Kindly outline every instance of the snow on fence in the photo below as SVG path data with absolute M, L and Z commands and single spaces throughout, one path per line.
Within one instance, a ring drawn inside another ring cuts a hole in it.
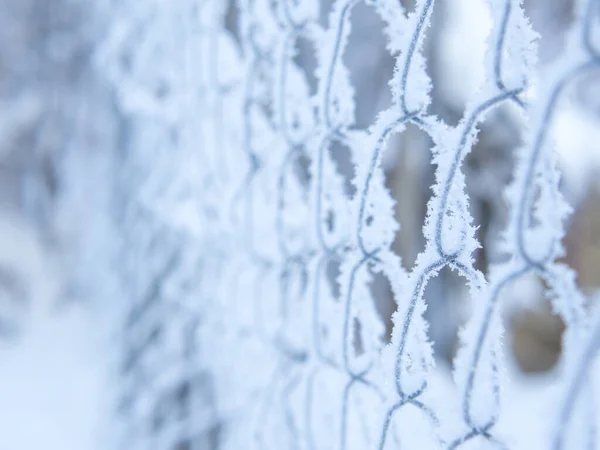
M 127 359 L 123 366 L 126 449 L 241 449 L 548 448 L 596 448 L 591 367 L 599 339 L 573 271 L 561 262 L 564 222 L 570 211 L 562 197 L 551 130 L 557 113 L 575 82 L 599 69 L 600 57 L 594 40 L 598 17 L 597 1 L 581 2 L 564 51 L 549 69 L 538 70 L 536 36 L 519 0 L 488 0 L 487 5 L 492 25 L 486 43 L 484 76 L 456 125 L 450 126 L 429 110 L 432 87 L 423 50 L 436 1 L 417 0 L 410 11 L 398 0 L 334 0 L 327 15 L 320 0 L 146 0 L 131 0 L 113 5 L 113 25 L 99 55 L 99 64 L 113 85 L 126 126 L 116 185 L 125 202 L 120 214 L 124 257 L 119 263 L 125 282 L 129 314 L 124 330 Z M 510 404 L 504 401 L 508 378 L 502 348 L 503 328 L 499 305 L 507 288 L 532 272 L 543 279 L 554 310 L 566 324 L 557 386 L 545 416 L 512 422 Z M 513 178 L 504 193 L 510 213 L 499 247 L 506 256 L 485 274 L 475 267 L 473 253 L 479 247 L 462 165 L 477 139 L 481 123 L 504 107 L 525 124 L 524 141 L 516 150 Z M 423 231 L 426 245 L 408 271 L 391 247 L 399 227 L 382 165 L 391 138 L 411 126 L 431 138 L 435 178 Z M 380 16 L 394 68 L 389 84 L 392 101 L 368 127 L 357 126 L 352 72 L 345 66 L 353 12 L 362 2 Z M 457 273 L 468 285 L 472 313 L 462 329 L 451 383 L 436 367 L 425 314 L 424 289 L 446 267 Z M 371 281 L 382 274 L 389 282 L 396 308 L 390 337 Z

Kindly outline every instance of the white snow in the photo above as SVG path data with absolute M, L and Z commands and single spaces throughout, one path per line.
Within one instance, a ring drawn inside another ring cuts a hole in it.
M 103 428 L 109 415 L 109 403 L 107 393 L 107 354 L 97 316 L 77 305 L 70 305 L 57 310 L 49 310 L 27 320 L 19 335 L 8 341 L 0 342 L 0 421 L 2 428 L 0 435 L 0 448 L 15 450 L 106 450 L 106 437 Z

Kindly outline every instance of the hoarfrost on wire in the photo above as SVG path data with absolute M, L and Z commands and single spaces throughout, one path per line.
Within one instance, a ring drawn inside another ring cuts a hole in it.
M 388 51 L 395 63 L 389 84 L 392 102 L 367 128 L 356 127 L 356 94 L 346 56 L 352 32 L 352 13 L 362 0 L 334 0 L 327 15 L 318 0 L 189 0 L 141 2 L 130 0 L 115 4 L 112 30 L 98 55 L 98 65 L 112 84 L 128 128 L 126 148 L 116 179 L 127 206 L 120 213 L 125 255 L 118 263 L 126 283 L 129 317 L 123 337 L 134 361 L 125 369 L 128 424 L 123 435 L 127 449 L 170 448 L 184 439 L 219 448 L 359 449 L 426 448 L 583 448 L 582 439 L 593 448 L 596 424 L 582 393 L 595 387 L 590 373 L 598 341 L 598 326 L 586 318 L 586 299 L 578 289 L 573 271 L 560 262 L 565 219 L 570 212 L 559 190 L 560 179 L 551 134 L 553 120 L 573 83 L 597 69 L 600 61 L 594 41 L 599 5 L 582 0 L 563 55 L 550 68 L 538 69 L 536 36 L 520 0 L 490 0 L 486 3 L 492 26 L 487 38 L 483 79 L 469 98 L 461 119 L 453 127 L 431 112 L 433 84 L 427 72 L 424 47 L 436 1 L 417 0 L 409 13 L 398 0 L 363 0 L 381 20 Z M 502 400 L 508 380 L 502 349 L 503 328 L 499 310 L 504 290 L 531 273 L 544 279 L 554 310 L 566 324 L 556 405 L 533 445 L 525 439 L 527 424 L 509 421 L 511 405 Z M 511 212 L 499 246 L 507 257 L 484 276 L 474 265 L 474 253 L 479 247 L 463 168 L 485 118 L 506 107 L 526 125 L 525 140 L 517 150 L 514 177 L 504 193 Z M 430 137 L 435 176 L 423 231 L 425 247 L 407 271 L 392 246 L 403 219 L 395 220 L 395 202 L 387 186 L 382 162 L 392 137 L 405 132 L 411 126 Z M 429 282 L 447 267 L 467 283 L 473 311 L 461 332 L 452 384 L 436 368 L 425 314 L 424 294 Z M 181 422 L 162 417 L 166 392 L 177 384 L 196 391 Z M 387 278 L 396 308 L 390 338 L 372 287 L 375 276 Z M 149 355 L 135 350 L 152 332 L 161 338 L 161 350 Z M 186 329 L 186 345 L 180 349 L 174 336 Z

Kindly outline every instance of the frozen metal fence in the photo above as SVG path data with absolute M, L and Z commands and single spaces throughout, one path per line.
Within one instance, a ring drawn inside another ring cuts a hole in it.
M 598 448 L 590 371 L 599 339 L 573 271 L 560 262 L 567 206 L 562 197 L 551 132 L 555 115 L 576 82 L 600 69 L 600 54 L 595 41 L 600 4 L 592 0 L 580 3 L 563 55 L 548 69 L 538 72 L 536 36 L 519 0 L 488 0 L 487 6 L 492 25 L 487 41 L 483 80 L 454 126 L 430 112 L 431 88 L 423 48 L 436 1 L 417 0 L 410 10 L 398 0 L 363 0 L 380 18 L 395 69 L 389 83 L 392 101 L 366 128 L 356 125 L 354 79 L 346 64 L 353 12 L 361 0 L 336 0 L 331 3 L 314 0 L 131 0 L 112 5 L 113 26 L 99 53 L 99 64 L 114 87 L 126 125 L 116 185 L 124 201 L 119 214 L 123 240 L 122 270 L 129 313 L 124 325 L 126 359 L 123 365 L 126 449 L 319 449 Z M 521 440 L 530 433 L 503 419 L 512 412 L 503 406 L 503 389 L 508 377 L 504 368 L 499 304 L 507 288 L 531 272 L 543 279 L 554 310 L 565 322 L 559 394 L 533 443 Z M 523 123 L 524 137 L 505 196 L 510 213 L 499 247 L 505 256 L 485 275 L 474 265 L 473 252 L 479 247 L 462 165 L 477 139 L 479 125 L 505 107 Z M 435 178 L 423 231 L 425 247 L 407 271 L 392 247 L 399 226 L 381 162 L 393 136 L 406 132 L 407 127 L 417 128 L 431 139 Z M 437 372 L 425 314 L 425 287 L 446 267 L 466 280 L 473 309 L 462 331 L 451 383 Z M 371 282 L 382 275 L 389 281 L 395 305 L 390 336 Z

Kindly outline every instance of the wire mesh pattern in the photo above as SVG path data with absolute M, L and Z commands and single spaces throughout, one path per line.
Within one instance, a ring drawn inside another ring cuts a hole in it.
M 576 286 L 574 273 L 560 262 L 563 222 L 569 211 L 559 191 L 559 178 L 550 131 L 555 114 L 571 85 L 600 64 L 593 38 L 598 15 L 597 1 L 582 3 L 564 55 L 547 73 L 536 74 L 536 38 L 519 0 L 488 0 L 493 26 L 487 42 L 485 77 L 456 126 L 450 126 L 428 111 L 431 87 L 422 50 L 436 1 L 418 0 L 410 13 L 396 0 L 363 0 L 380 17 L 395 66 L 390 85 L 393 101 L 368 128 L 356 127 L 353 80 L 344 58 L 352 31 L 350 18 L 359 0 L 335 0 L 324 22 L 319 0 L 177 0 L 125 1 L 115 7 L 115 25 L 99 56 L 129 125 L 120 182 L 128 200 L 121 219 L 126 252 L 122 262 L 132 302 L 125 325 L 126 353 L 124 410 L 130 415 L 127 448 L 186 449 L 265 449 L 520 448 L 507 431 L 498 431 L 502 399 L 502 326 L 498 311 L 503 291 L 524 275 L 535 273 L 545 281 L 555 309 L 567 326 L 563 341 L 564 399 L 559 420 L 567 425 L 592 379 L 587 376 L 598 340 L 584 307 L 587 301 Z M 506 196 L 511 216 L 500 245 L 508 257 L 486 277 L 474 267 L 473 253 L 478 247 L 462 167 L 477 138 L 478 126 L 499 107 L 513 108 L 529 125 Z M 408 272 L 391 247 L 400 225 L 394 218 L 394 201 L 385 184 L 381 160 L 391 137 L 402 133 L 410 124 L 432 138 L 435 181 L 424 228 L 426 246 Z M 474 311 L 461 333 L 452 389 L 438 379 L 424 316 L 427 283 L 446 267 L 458 273 L 468 284 Z M 376 274 L 388 279 L 397 308 L 389 341 L 370 285 Z M 569 427 L 549 421 L 549 446 L 568 449 Z M 587 448 L 596 448 L 593 418 L 587 425 Z M 350 175 L 339 167 L 341 154 L 353 163 Z M 314 72 L 306 62 L 305 47 L 316 60 Z

